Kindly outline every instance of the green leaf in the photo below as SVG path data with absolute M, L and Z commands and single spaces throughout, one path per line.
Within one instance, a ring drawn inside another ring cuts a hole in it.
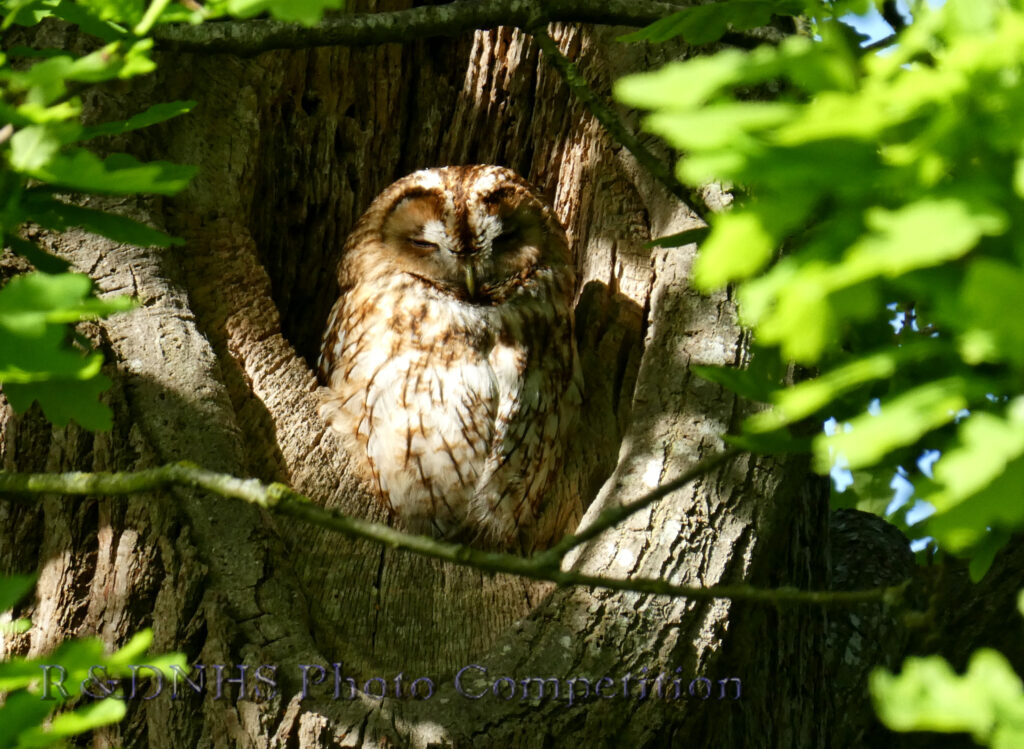
M 33 176 L 50 183 L 72 189 L 103 194 L 123 194 L 150 193 L 164 195 L 173 195 L 182 190 L 197 171 L 194 167 L 178 165 L 163 161 L 142 163 L 125 154 L 115 154 L 103 160 L 83 149 L 78 149 L 67 155 L 58 155 L 47 165 L 27 171 Z
M 805 11 L 803 0 L 730 0 L 730 2 L 693 6 L 679 11 L 635 32 L 618 37 L 619 42 L 649 41 L 659 43 L 682 35 L 688 43 L 696 45 L 705 44 L 718 40 L 729 28 L 736 30 L 745 30 L 769 24 L 773 15 L 799 15 Z
M 113 21 L 128 27 L 135 26 L 141 19 L 145 10 L 146 0 L 78 0 L 78 4 L 85 6 L 97 18 L 107 21 Z
M 752 103 L 712 103 L 698 109 L 683 111 L 660 111 L 645 117 L 643 123 L 645 129 L 661 136 L 674 147 L 689 151 L 710 151 L 733 148 L 742 142 L 750 148 L 755 148 L 754 133 L 778 126 L 790 119 L 794 113 L 794 106 L 785 103 L 773 102 Z
M 127 217 L 74 205 L 54 199 L 47 191 L 31 190 L 26 194 L 25 207 L 30 213 L 33 221 L 47 228 L 57 231 L 64 231 L 70 227 L 76 226 L 119 242 L 141 246 L 167 247 L 184 244 L 183 240 L 175 238 Z
M 107 660 L 112 667 L 129 665 L 140 661 L 152 643 L 154 638 L 153 630 L 147 628 L 134 634 L 129 641 Z
M 829 286 L 833 289 L 851 285 L 878 275 L 895 277 L 919 268 L 929 267 L 961 257 L 975 246 L 982 236 L 999 234 L 1006 230 L 1007 218 L 1002 212 L 976 199 L 952 196 L 937 198 L 925 198 L 892 211 L 879 208 L 868 210 L 866 220 L 873 233 L 854 245 L 829 276 Z
M 874 465 L 888 453 L 897 448 L 914 444 L 926 433 L 953 420 L 969 404 L 966 397 L 967 383 L 960 378 L 953 377 L 921 385 L 883 403 L 878 415 L 866 414 L 850 420 L 851 431 L 837 433 L 831 436 L 821 435 L 814 440 L 815 468 L 821 473 L 828 473 L 836 456 L 843 456 L 851 469 Z
M 883 350 L 868 356 L 863 356 L 812 379 L 775 392 L 771 398 L 775 406 L 774 410 L 755 414 L 748 418 L 745 428 L 752 432 L 772 431 L 801 420 L 824 409 L 827 405 L 862 385 L 873 381 L 890 378 L 897 372 L 898 368 L 933 353 L 934 347 L 926 345 L 919 345 Z
M 34 588 L 37 576 L 33 575 L 17 575 L 0 577 L 0 612 L 8 611 Z
M 14 45 L 5 51 L 11 57 L 24 57 L 45 59 L 62 55 L 66 55 L 66 50 L 54 48 L 34 48 L 21 45 Z
M 779 273 L 764 276 L 755 283 L 745 285 L 741 292 L 741 302 L 749 302 L 743 313 L 745 321 L 752 310 L 758 310 L 759 318 L 749 318 L 749 322 L 756 324 L 757 339 L 763 344 L 781 345 L 782 355 L 799 362 L 810 364 L 817 362 L 824 350 L 835 343 L 837 322 L 832 307 L 829 302 L 825 280 L 830 271 L 828 264 L 811 261 L 802 266 L 788 265 L 779 268 Z M 749 292 L 762 293 L 767 291 L 773 282 L 781 288 L 778 297 L 769 301 L 759 301 Z
M 53 7 L 53 14 L 77 26 L 83 31 L 109 43 L 117 41 L 126 37 L 128 33 L 127 29 L 108 20 L 102 18 L 91 12 L 85 5 L 66 0 L 62 0 Z
M 1020 487 L 1024 485 L 1024 458 L 1009 462 L 1006 469 L 981 490 L 967 498 L 939 511 L 926 521 L 927 532 L 935 537 L 942 547 L 954 553 L 970 553 L 972 549 L 983 543 L 990 528 L 999 529 L 1017 528 L 1024 524 L 1024 505 L 1020 498 Z
M 1010 539 L 1010 535 L 1002 531 L 989 531 L 983 541 L 974 547 L 968 568 L 970 579 L 975 583 L 980 582 L 991 567 L 997 553 L 1006 546 Z
M 46 325 L 38 335 L 28 329 L 21 331 L 26 335 L 13 334 L 8 330 L 0 330 L 0 344 L 6 349 L 0 358 L 0 381 L 9 386 L 51 381 L 86 380 L 97 375 L 102 365 L 102 356 L 96 354 L 88 356 L 66 345 L 67 329 L 62 325 Z M 30 400 L 25 405 L 25 409 L 31 404 Z
M 1004 743 L 1010 739 L 1024 741 L 1024 695 L 1020 679 L 1003 656 L 995 651 L 985 648 L 974 651 L 964 676 L 958 676 L 944 659 L 938 656 L 905 659 L 900 675 L 894 675 L 878 668 L 870 675 L 869 688 L 880 720 L 891 730 L 904 731 L 969 732 L 979 743 L 1009 747 L 1021 744 Z
M 934 468 L 935 483 L 942 488 L 926 497 L 941 513 L 980 491 L 1006 472 L 1008 465 L 1024 455 L 1024 397 L 1018 397 L 1010 405 L 1005 419 L 986 412 L 975 413 L 961 423 L 958 430 L 958 444 L 951 449 L 947 449 Z
M 66 133 L 72 136 L 63 138 L 62 143 L 68 143 L 77 139 L 81 128 L 77 121 L 81 114 L 81 105 L 79 100 L 73 99 L 69 101 L 58 102 L 49 107 L 38 102 L 26 101 L 14 108 L 7 106 L 0 102 L 0 117 L 6 118 L 13 124 L 20 127 L 32 124 L 51 125 L 58 123 L 63 124 Z
M 196 106 L 197 102 L 193 100 L 186 100 L 161 103 L 154 105 L 124 121 L 110 122 L 83 128 L 82 140 L 86 140 L 102 135 L 111 135 L 120 134 L 160 123 L 191 111 Z
M 106 699 L 98 702 L 80 707 L 70 713 L 65 713 L 55 717 L 49 729 L 45 731 L 41 729 L 19 737 L 23 746 L 49 746 L 55 737 L 64 737 L 82 734 L 100 727 L 118 722 L 125 717 L 127 710 L 124 701 L 112 699 Z
M 740 450 L 769 455 L 778 454 L 793 454 L 806 453 L 809 449 L 811 442 L 806 438 L 798 438 L 783 430 L 771 433 L 755 434 L 723 435 L 723 439 L 727 444 Z
M 757 53 L 749 54 L 737 50 L 727 50 L 712 56 L 702 56 L 686 62 L 669 63 L 657 70 L 618 78 L 613 87 L 614 98 L 629 106 L 664 111 L 688 111 L 704 105 L 716 97 L 721 91 L 742 81 L 747 73 L 755 66 Z M 778 66 L 773 55 L 763 60 L 764 67 L 770 67 L 771 72 L 778 72 Z
M 779 358 L 777 350 L 769 349 L 753 344 L 750 348 L 750 361 L 745 370 L 734 367 L 726 367 L 697 365 L 691 366 L 690 371 L 697 376 L 720 385 L 750 400 L 767 403 L 781 383 L 787 373 L 788 365 Z
M 0 634 L 9 635 L 20 635 L 29 631 L 32 626 L 31 620 L 27 618 L 19 618 L 7 621 L 0 622 Z
M 36 24 L 44 18 L 51 15 L 50 3 L 45 0 L 7 0 L 3 5 L 4 12 L 1 28 L 6 29 L 15 24 L 25 26 L 31 26 Z
M 117 76 L 122 79 L 150 73 L 156 69 L 156 63 L 149 57 L 154 43 L 152 39 L 143 39 L 136 42 L 124 55 L 124 62 Z
M 118 78 L 127 78 L 150 72 L 156 68 L 149 56 L 153 43 L 153 39 L 142 39 L 131 43 L 116 42 L 76 59 L 68 55 L 57 56 L 35 63 L 27 71 L 13 70 L 6 74 L 10 88 L 16 92 L 27 92 L 29 102 L 47 106 L 67 94 L 67 82 L 98 83 Z
M 11 152 L 8 160 L 12 169 L 29 173 L 43 168 L 52 161 L 63 144 L 56 134 L 53 128 L 45 125 L 33 125 L 22 129 L 15 133 L 10 139 Z
M 51 701 L 43 701 L 38 696 L 25 691 L 19 691 L 9 695 L 0 711 L 0 742 L 7 742 L 0 745 L 6 747 L 18 747 L 21 743 L 15 743 L 20 734 L 26 731 L 31 730 L 42 723 L 53 708 L 55 703 Z M 34 678 L 39 678 L 40 672 L 37 667 L 34 674 Z
M 970 264 L 960 294 L 960 304 L 955 313 L 963 329 L 959 343 L 965 359 L 973 363 L 1010 360 L 1018 367 L 1024 365 L 1024 322 L 1019 315 L 1007 314 L 1007 310 L 1014 309 L 1024 294 L 1024 271 L 1012 264 L 989 258 L 979 258 Z
M 65 274 L 54 276 L 38 273 L 31 273 L 12 278 L 0 291 L 0 324 L 13 329 L 23 330 L 30 327 L 36 334 L 41 334 L 45 323 L 52 321 L 45 314 L 75 308 L 88 296 L 92 286 L 91 280 L 83 274 Z
M 25 411 L 35 401 L 39 402 L 47 418 L 60 426 L 72 419 L 88 429 L 110 429 L 111 415 L 109 409 L 97 401 L 99 393 L 109 387 L 110 380 L 98 372 L 103 360 L 99 354 L 87 355 L 67 345 L 67 323 L 129 309 L 134 303 L 125 297 L 102 300 L 90 297 L 91 282 L 87 277 L 77 274 L 50 275 L 36 272 L 14 277 L 0 291 L 0 376 L 7 399 L 16 411 Z
M 69 55 L 63 54 L 34 64 L 26 71 L 12 71 L 5 76 L 10 90 L 16 93 L 27 92 L 30 103 L 46 106 L 65 94 L 67 89 L 65 83 L 69 79 L 73 60 Z
M 936 513 L 927 520 L 927 529 L 943 547 L 954 553 L 972 555 L 972 574 L 982 574 L 996 551 L 1001 548 L 1004 532 L 1024 525 L 1024 505 L 1020 497 L 1020 488 L 1024 483 L 1024 397 L 1010 402 L 1005 418 L 982 411 L 973 413 L 960 424 L 955 445 L 946 449 L 934 468 L 934 481 L 922 488 L 921 496 L 935 507 Z
M 877 471 L 852 471 L 853 484 L 842 493 L 832 490 L 830 498 L 831 509 L 851 508 L 874 514 L 880 517 L 886 517 L 886 510 L 893 500 L 892 475 Z M 898 515 L 888 519 L 892 524 L 901 527 Z
M 783 236 L 806 216 L 813 206 L 810 197 L 794 193 L 784 197 L 757 200 L 742 209 L 716 216 L 712 220 L 712 231 L 702 247 L 694 268 L 694 283 L 699 289 L 712 290 L 732 281 L 749 277 L 764 268 L 775 254 Z
M 24 384 L 9 382 L 4 384 L 4 392 L 16 413 L 25 411 L 34 401 L 38 401 L 47 419 L 61 428 L 73 420 L 86 429 L 93 431 L 109 431 L 112 426 L 112 413 L 109 407 L 99 402 L 97 397 L 113 383 L 104 375 L 98 374 L 90 379 L 82 380 L 49 381 Z
M 130 309 L 133 304 L 129 297 L 116 297 L 105 301 L 88 297 L 93 282 L 82 274 L 67 274 L 53 275 L 36 272 L 21 275 L 11 279 L 0 291 L 0 326 L 21 335 L 44 336 L 47 323 L 76 322 Z
M 69 677 L 64 684 L 70 694 L 77 694 L 80 680 L 87 674 L 90 667 L 106 662 L 102 644 L 97 638 L 64 641 L 54 652 L 39 659 L 28 659 L 16 657 L 0 662 L 0 691 L 7 692 L 17 689 L 22 689 L 40 678 L 41 674 L 40 664 L 59 664 L 67 670 Z M 33 696 L 35 702 L 44 702 L 37 696 Z M 47 702 L 47 713 L 53 702 Z
M 750 372 L 732 367 L 707 366 L 698 365 L 690 367 L 690 372 L 704 379 L 721 385 L 729 390 L 749 399 L 764 402 L 770 395 L 772 388 L 759 378 L 752 376 Z
M 33 243 L 16 236 L 8 235 L 3 238 L 4 245 L 11 248 L 15 252 L 30 261 L 36 269 L 48 274 L 60 274 L 68 271 L 70 263 L 41 249 Z

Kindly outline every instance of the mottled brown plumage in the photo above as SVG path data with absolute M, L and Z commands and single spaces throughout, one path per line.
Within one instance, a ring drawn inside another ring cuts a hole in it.
M 484 546 L 529 551 L 547 546 L 579 519 L 579 497 L 565 496 L 568 483 L 555 481 L 581 400 L 582 384 L 573 332 L 574 267 L 564 232 L 550 208 L 512 171 L 491 165 L 424 169 L 392 184 L 373 202 L 349 236 L 339 268 L 341 296 L 331 312 L 321 351 L 321 416 L 341 434 L 372 490 L 410 530 Z

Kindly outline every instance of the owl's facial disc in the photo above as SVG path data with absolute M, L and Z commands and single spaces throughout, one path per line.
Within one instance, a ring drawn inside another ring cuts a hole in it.
M 541 261 L 544 243 L 543 218 L 535 209 L 519 200 L 507 190 L 501 190 L 467 205 L 453 196 L 430 189 L 423 189 L 410 194 L 397 204 L 385 218 L 382 240 L 391 248 L 401 270 L 440 290 L 465 301 L 480 304 L 490 304 L 504 299 L 512 285 L 526 278 Z

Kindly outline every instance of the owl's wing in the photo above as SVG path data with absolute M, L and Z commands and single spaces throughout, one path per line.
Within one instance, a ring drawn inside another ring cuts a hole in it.
M 577 357 L 570 341 L 549 340 L 547 347 L 528 346 L 519 342 L 501 342 L 493 350 L 489 359 L 498 386 L 498 404 L 492 446 L 477 484 L 471 513 L 489 541 L 506 546 L 521 546 L 532 537 L 538 518 L 566 498 L 548 496 L 554 473 L 561 464 L 567 438 L 578 413 L 581 400 L 582 384 Z
M 328 378 L 335 362 L 340 360 L 345 343 L 345 335 L 344 326 L 338 323 L 343 319 L 345 298 L 344 293 L 334 304 L 330 313 L 321 344 L 321 349 L 317 364 L 319 375 L 323 383 L 329 384 Z

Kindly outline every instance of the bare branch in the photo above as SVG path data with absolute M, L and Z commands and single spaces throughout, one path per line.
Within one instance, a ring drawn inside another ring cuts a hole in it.
M 898 34 L 895 33 L 877 40 L 860 48 L 864 51 L 874 51 L 887 48 L 894 45 L 898 39 Z
M 897 35 L 907 26 L 905 19 L 898 9 L 896 0 L 884 0 L 881 10 L 883 18 Z
M 746 585 L 724 585 L 705 588 L 673 584 L 661 579 L 647 578 L 622 579 L 588 575 L 562 569 L 546 554 L 525 558 L 509 554 L 484 551 L 399 531 L 386 525 L 351 517 L 313 504 L 308 498 L 279 483 L 266 485 L 255 479 L 243 479 L 206 470 L 189 463 L 176 463 L 137 472 L 97 473 L 28 474 L 0 472 L 0 495 L 35 494 L 98 495 L 125 495 L 178 485 L 204 489 L 219 496 L 235 498 L 258 505 L 274 513 L 298 519 L 355 538 L 367 539 L 386 546 L 494 573 L 508 573 L 533 579 L 551 581 L 562 586 L 575 585 L 706 600 L 719 598 L 775 604 L 851 605 L 897 601 L 907 583 L 892 587 L 858 591 L 801 591 L 791 588 L 761 589 Z M 673 490 L 678 480 L 621 509 L 629 511 L 622 518 Z M 702 463 L 704 473 L 725 457 L 717 456 L 715 460 Z M 588 532 L 588 538 L 601 531 Z

